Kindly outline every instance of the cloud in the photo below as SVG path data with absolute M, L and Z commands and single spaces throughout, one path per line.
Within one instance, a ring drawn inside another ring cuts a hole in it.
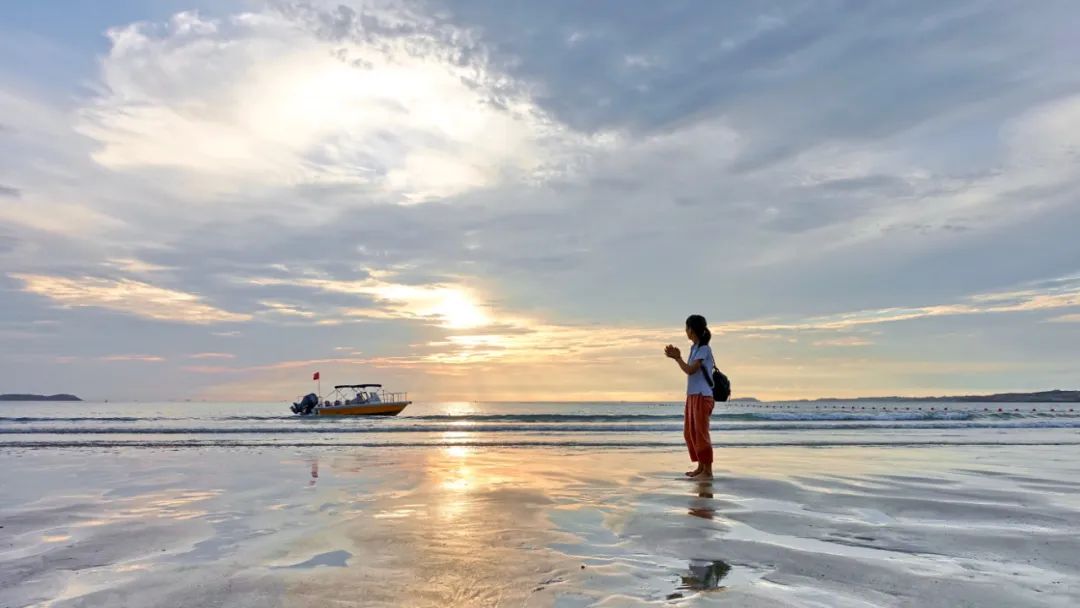
M 22 281 L 24 291 L 48 298 L 64 308 L 83 307 L 98 307 L 153 320 L 197 324 L 246 321 L 251 319 L 251 315 L 226 311 L 204 303 L 201 297 L 190 293 L 159 287 L 143 282 L 127 279 L 109 279 L 85 276 L 74 278 L 48 275 L 12 273 L 11 277 Z
M 493 362 L 542 363 L 565 358 L 585 358 L 594 363 L 617 358 L 650 357 L 658 344 L 674 339 L 672 327 L 602 323 L 574 324 L 527 314 L 490 303 L 488 296 L 467 286 L 443 283 L 409 285 L 394 281 L 394 272 L 369 271 L 366 279 L 344 280 L 298 276 L 291 278 L 250 278 L 243 282 L 256 287 L 287 286 L 372 299 L 369 305 L 355 308 L 347 303 L 318 312 L 294 310 L 283 304 L 281 310 L 321 323 L 339 323 L 351 318 L 416 321 L 442 331 L 441 336 L 413 346 L 413 354 L 397 360 L 446 365 L 469 365 Z M 791 342 L 798 333 L 830 333 L 931 318 L 1046 311 L 1080 306 L 1080 278 L 1062 277 L 1025 288 L 975 294 L 954 302 L 912 307 L 890 307 L 784 319 L 751 319 L 713 323 L 716 330 L 727 338 L 757 340 L 769 338 Z M 858 347 L 876 344 L 867 337 L 839 334 L 812 340 L 813 346 Z
M 163 272 L 172 268 L 155 264 L 132 258 L 109 258 L 103 265 L 106 267 L 118 270 L 129 274 L 142 275 Z
M 259 372 L 271 372 L 285 370 L 310 369 L 314 370 L 322 365 L 346 364 L 355 365 L 373 364 L 377 366 L 388 359 L 366 359 L 351 357 L 349 358 L 327 358 L 287 360 L 262 365 L 236 366 L 205 365 L 185 366 L 183 370 L 191 373 L 215 375 L 232 374 L 249 374 Z
M 20 239 L 9 235 L 0 234 L 0 255 L 14 251 L 20 243 Z
M 181 370 L 189 373 L 211 375 L 233 374 L 242 372 L 246 370 L 231 367 L 207 365 L 189 365 L 181 367 Z
M 58 322 L 54 320 L 39 319 L 31 321 L 12 321 L 0 320 L 0 338 L 12 340 L 39 340 L 45 337 L 57 335 L 57 328 Z
M 119 354 L 99 357 L 98 360 L 108 362 L 139 362 L 158 363 L 165 362 L 165 358 L 156 355 L 136 354 Z
M 268 313 L 279 315 L 306 318 L 312 318 L 316 316 L 314 312 L 302 309 L 292 305 L 280 302 L 267 300 L 263 300 L 258 303 L 267 309 Z
M 723 331 L 756 333 L 765 331 L 844 330 L 857 327 L 938 317 L 1019 312 L 1032 312 L 1074 307 L 1080 307 L 1080 277 L 1066 277 L 1049 282 L 1051 286 L 1040 289 L 1013 290 L 970 295 L 963 302 L 905 308 L 897 307 L 861 310 L 807 318 L 785 322 L 752 321 L 738 322 L 723 325 Z
M 22 233 L 37 232 L 52 235 L 61 235 L 68 238 L 84 238 L 98 234 L 121 230 L 125 227 L 123 222 L 105 213 L 84 204 L 65 201 L 34 199 L 24 197 L 9 204 L 0 205 L 0 221 L 14 223 Z
M 586 358 L 596 361 L 610 355 L 615 360 L 649 355 L 659 342 L 672 339 L 672 329 L 665 327 L 633 327 L 601 324 L 584 326 L 552 323 L 503 313 L 492 313 L 499 325 L 492 325 L 491 331 L 451 335 L 427 345 L 441 350 L 424 356 L 423 360 L 438 363 L 456 364 L 500 360 L 537 363 L 559 357 Z M 870 309 L 777 322 L 750 320 L 714 324 L 722 336 L 758 340 L 771 335 L 783 336 L 805 332 L 844 332 L 853 329 L 931 318 L 970 315 L 1038 312 L 1063 308 L 1080 307 L 1080 277 L 1065 277 L 1047 282 L 1039 288 L 993 292 L 969 296 L 964 302 L 907 308 Z M 814 346 L 853 347 L 869 346 L 876 343 L 863 336 L 841 335 L 815 340 Z
M 479 52 L 462 62 L 460 44 L 470 45 L 472 33 L 432 21 L 403 4 L 367 7 L 361 15 L 344 6 L 329 14 L 301 5 L 210 20 L 192 12 L 176 14 L 164 27 L 142 22 L 109 30 L 110 51 L 102 60 L 101 94 L 81 112 L 78 130 L 100 144 L 93 158 L 104 167 L 122 171 L 161 168 L 192 174 L 230 191 L 240 186 L 343 185 L 400 202 L 416 202 L 488 187 L 509 178 L 528 181 L 558 170 L 560 149 L 569 134 L 525 97 L 505 89 L 505 76 L 491 70 Z
M 862 337 L 854 336 L 846 336 L 842 337 L 814 341 L 813 346 L 851 347 L 868 346 L 874 343 L 870 340 Z
M 235 355 L 230 353 L 212 352 L 202 352 L 200 353 L 195 353 L 188 355 L 188 358 L 195 359 L 234 359 Z
M 0 181 L 7 188 L 0 196 L 0 222 L 14 224 L 19 232 L 36 237 L 34 241 L 42 240 L 38 235 L 61 234 L 70 240 L 65 249 L 74 246 L 70 241 L 89 239 L 107 232 L 114 238 L 126 225 L 124 221 L 113 217 L 99 203 L 99 195 L 106 191 L 121 199 L 125 194 L 112 189 L 111 180 L 92 169 L 87 162 L 87 142 L 71 130 L 72 109 L 68 103 L 61 103 L 39 95 L 39 87 L 5 79 L 0 90 L 0 115 L 19 116 L 19 127 L 0 133 L 0 155 L 6 160 L 0 168 Z M 17 189 L 10 185 L 13 181 L 20 185 Z
M 440 337 L 415 346 L 415 354 L 397 359 L 398 364 L 406 362 L 457 365 L 495 361 L 534 362 L 550 361 L 554 357 L 575 357 L 586 354 L 592 357 L 602 357 L 616 351 L 628 351 L 637 348 L 654 348 L 658 340 L 670 339 L 671 329 L 656 329 L 604 324 L 581 324 L 559 323 L 495 306 L 476 290 L 464 285 L 443 282 L 416 284 L 397 283 L 395 273 L 371 270 L 365 279 L 339 280 L 301 276 L 290 278 L 246 278 L 245 283 L 257 287 L 284 286 L 317 290 L 327 293 L 348 295 L 370 300 L 370 304 L 362 307 L 346 305 L 328 308 L 325 319 L 307 310 L 303 316 L 323 322 L 340 322 L 352 319 L 413 321 L 428 325 L 443 333 Z
M 461 329 L 482 326 L 491 322 L 487 307 L 479 301 L 472 291 L 462 286 L 442 284 L 410 285 L 388 281 L 392 273 L 374 272 L 370 278 L 352 281 L 301 277 L 291 279 L 261 278 L 248 279 L 247 283 L 257 286 L 283 286 L 312 288 L 325 292 L 368 297 L 374 300 L 374 307 L 346 307 L 339 312 L 346 317 L 374 319 L 411 319 L 428 320 L 453 329 Z M 291 310 L 288 314 L 311 317 L 314 313 Z M 276 308 L 269 303 L 262 303 L 280 313 L 283 304 Z
M 13 187 L 0 184 L 0 197 L 15 198 L 20 198 L 22 193 L 20 189 Z
M 1054 317 L 1048 320 L 1049 322 L 1064 323 L 1080 323 L 1080 313 L 1075 313 Z

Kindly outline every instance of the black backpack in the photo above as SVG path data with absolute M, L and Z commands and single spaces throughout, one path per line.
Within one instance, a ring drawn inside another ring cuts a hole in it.
M 713 392 L 714 401 L 721 402 L 727 402 L 731 393 L 731 386 L 728 377 L 722 372 L 714 366 L 711 379 L 707 373 L 705 376 L 707 381 L 712 388 Z M 704 374 L 704 369 L 701 370 Z
M 713 390 L 713 401 L 727 401 L 731 394 L 731 380 L 713 364 L 713 375 L 708 374 L 703 365 L 700 372 L 705 376 L 705 380 Z M 690 357 L 693 358 L 693 349 L 690 349 Z
M 701 371 L 705 377 L 707 382 L 712 389 L 714 401 L 721 402 L 727 402 L 731 393 L 730 379 L 714 365 L 711 376 L 702 366 Z

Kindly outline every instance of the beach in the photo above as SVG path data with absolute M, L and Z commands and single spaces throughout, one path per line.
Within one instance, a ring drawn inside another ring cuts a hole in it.
M 0 476 L 0 606 L 782 606 L 1074 606 L 1080 604 L 1080 467 L 1077 432 L 1067 414 L 1049 416 L 1056 424 L 1012 429 L 971 427 L 922 430 L 930 442 L 891 441 L 909 430 L 762 431 L 762 420 L 746 419 L 749 430 L 715 430 L 717 476 L 709 483 L 681 479 L 689 459 L 667 430 L 580 433 L 533 430 L 446 431 L 440 417 L 423 424 L 443 425 L 404 442 L 394 432 L 382 447 L 348 433 L 314 432 L 315 440 L 284 440 L 269 433 L 223 433 L 243 421 L 157 420 L 156 427 L 185 429 L 184 433 L 90 432 L 144 421 L 65 421 L 60 418 L 119 418 L 111 405 L 74 417 L 59 405 L 44 416 L 27 416 L 27 406 L 4 410 Z M 471 416 L 516 416 L 504 406 L 473 406 Z M 558 423 L 473 420 L 473 425 L 550 425 Z M 585 412 L 601 418 L 628 411 L 614 405 Z M 652 418 L 644 422 L 589 421 L 594 425 L 659 425 Z M 792 406 L 787 418 L 806 418 L 808 406 Z M 652 406 L 653 415 L 671 416 L 675 406 Z M 295 425 L 287 419 L 246 424 Z M 979 421 L 952 415 L 955 424 Z M 403 416 L 390 424 L 413 425 Z M 837 439 L 821 446 L 823 433 Z

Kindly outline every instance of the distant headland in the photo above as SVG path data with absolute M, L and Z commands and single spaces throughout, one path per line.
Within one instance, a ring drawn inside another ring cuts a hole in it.
M 1026 393 L 1003 393 L 984 395 L 939 396 L 927 397 L 905 397 L 897 396 L 875 397 L 841 398 L 825 398 L 796 400 L 803 402 L 836 401 L 879 401 L 914 402 L 934 402 L 1027 403 L 1059 403 L 1064 402 L 1073 403 L 1080 402 L 1080 390 L 1052 390 Z
M 69 394 L 41 395 L 30 394 L 0 394 L 0 401 L 73 401 L 75 402 L 82 401 L 79 397 Z

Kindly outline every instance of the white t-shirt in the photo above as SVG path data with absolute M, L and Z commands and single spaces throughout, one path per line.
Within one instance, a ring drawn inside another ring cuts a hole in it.
M 692 346 L 687 363 L 691 363 L 696 360 L 702 360 L 701 368 L 696 372 L 688 376 L 687 389 L 687 395 L 703 395 L 712 397 L 713 391 L 711 387 L 706 379 L 705 374 L 709 374 L 710 381 L 715 362 L 710 346 L 706 345 L 700 346 Z

